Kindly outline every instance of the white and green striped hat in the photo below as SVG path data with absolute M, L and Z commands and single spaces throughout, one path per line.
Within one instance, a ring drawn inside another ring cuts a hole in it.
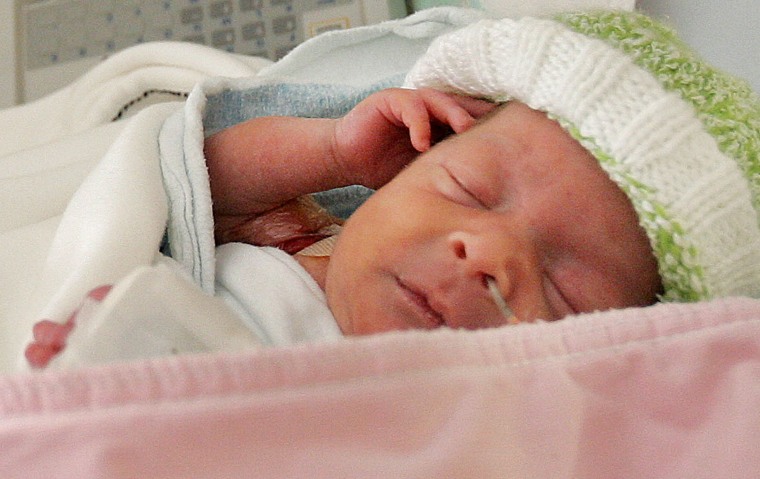
M 560 15 L 550 20 L 536 18 L 485 20 L 438 38 L 407 75 L 407 86 L 439 88 L 502 102 L 515 98 L 554 117 L 597 158 L 603 168 L 630 198 L 649 237 L 658 262 L 664 289 L 663 300 L 692 301 L 739 295 L 760 297 L 760 100 L 747 84 L 704 63 L 669 29 L 644 15 L 628 12 L 595 12 Z

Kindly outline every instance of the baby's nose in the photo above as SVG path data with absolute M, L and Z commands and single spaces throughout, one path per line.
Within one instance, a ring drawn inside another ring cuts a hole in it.
M 518 270 L 522 268 L 519 253 L 520 246 L 512 240 L 501 235 L 480 233 L 462 232 L 452 233 L 449 237 L 449 247 L 467 276 L 479 282 L 485 289 L 489 289 L 489 279 L 496 284 L 503 296 L 508 296 L 512 284 L 519 275 Z
M 451 233 L 448 238 L 450 251 L 455 257 L 465 276 L 483 288 L 483 295 L 488 297 L 511 322 L 515 322 L 514 316 L 522 320 L 545 316 L 545 302 L 542 291 L 541 268 L 537 247 L 528 234 L 521 234 L 517 228 L 508 229 L 504 228 L 498 230 L 492 228 L 476 232 L 462 231 Z
M 474 275 L 480 275 L 486 285 L 485 276 L 491 276 L 501 283 L 503 275 L 524 268 L 524 264 L 531 259 L 534 254 L 532 245 L 514 232 L 491 229 L 478 232 L 457 231 L 449 235 L 449 247 L 458 260 L 465 263 L 468 271 Z

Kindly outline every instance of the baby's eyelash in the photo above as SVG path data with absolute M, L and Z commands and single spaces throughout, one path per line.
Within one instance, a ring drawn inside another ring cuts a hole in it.
M 472 199 L 476 203 L 481 207 L 487 209 L 487 206 L 482 202 L 480 198 L 464 185 L 449 169 L 444 167 L 444 169 L 452 181 L 456 184 L 458 188 Z

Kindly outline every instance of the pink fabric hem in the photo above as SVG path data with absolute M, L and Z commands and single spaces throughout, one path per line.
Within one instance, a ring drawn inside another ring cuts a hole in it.
M 473 332 L 397 333 L 324 345 L 305 345 L 233 355 L 188 356 L 71 371 L 41 373 L 3 378 L 0 383 L 0 477 L 229 477 L 254 474 L 261 477 L 760 477 L 756 448 L 760 426 L 760 300 L 731 299 L 693 305 L 662 305 L 645 309 L 594 314 L 559 322 Z

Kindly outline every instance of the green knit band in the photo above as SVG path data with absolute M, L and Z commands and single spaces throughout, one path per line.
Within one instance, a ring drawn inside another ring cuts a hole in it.
M 693 106 L 706 129 L 716 140 L 721 151 L 728 156 L 735 159 L 749 182 L 753 198 L 753 205 L 758 213 L 758 222 L 760 226 L 760 99 L 747 83 L 723 72 L 702 61 L 696 53 L 680 40 L 674 31 L 647 16 L 634 13 L 627 14 L 620 12 L 563 13 L 555 18 L 578 33 L 602 40 L 627 54 L 639 66 L 652 73 L 666 90 L 679 93 L 682 98 Z
M 626 193 L 638 215 L 640 223 L 648 233 L 655 257 L 658 258 L 659 270 L 663 285 L 664 291 L 660 299 L 666 301 L 692 302 L 707 298 L 710 294 L 705 285 L 703 269 L 697 261 L 698 252 L 689 242 L 685 231 L 671 216 L 667 210 L 656 198 L 656 192 L 630 175 L 623 164 L 600 148 L 593 139 L 582 135 L 579 129 L 566 120 L 549 115 L 556 120 L 599 161 L 600 165 L 615 183 Z

